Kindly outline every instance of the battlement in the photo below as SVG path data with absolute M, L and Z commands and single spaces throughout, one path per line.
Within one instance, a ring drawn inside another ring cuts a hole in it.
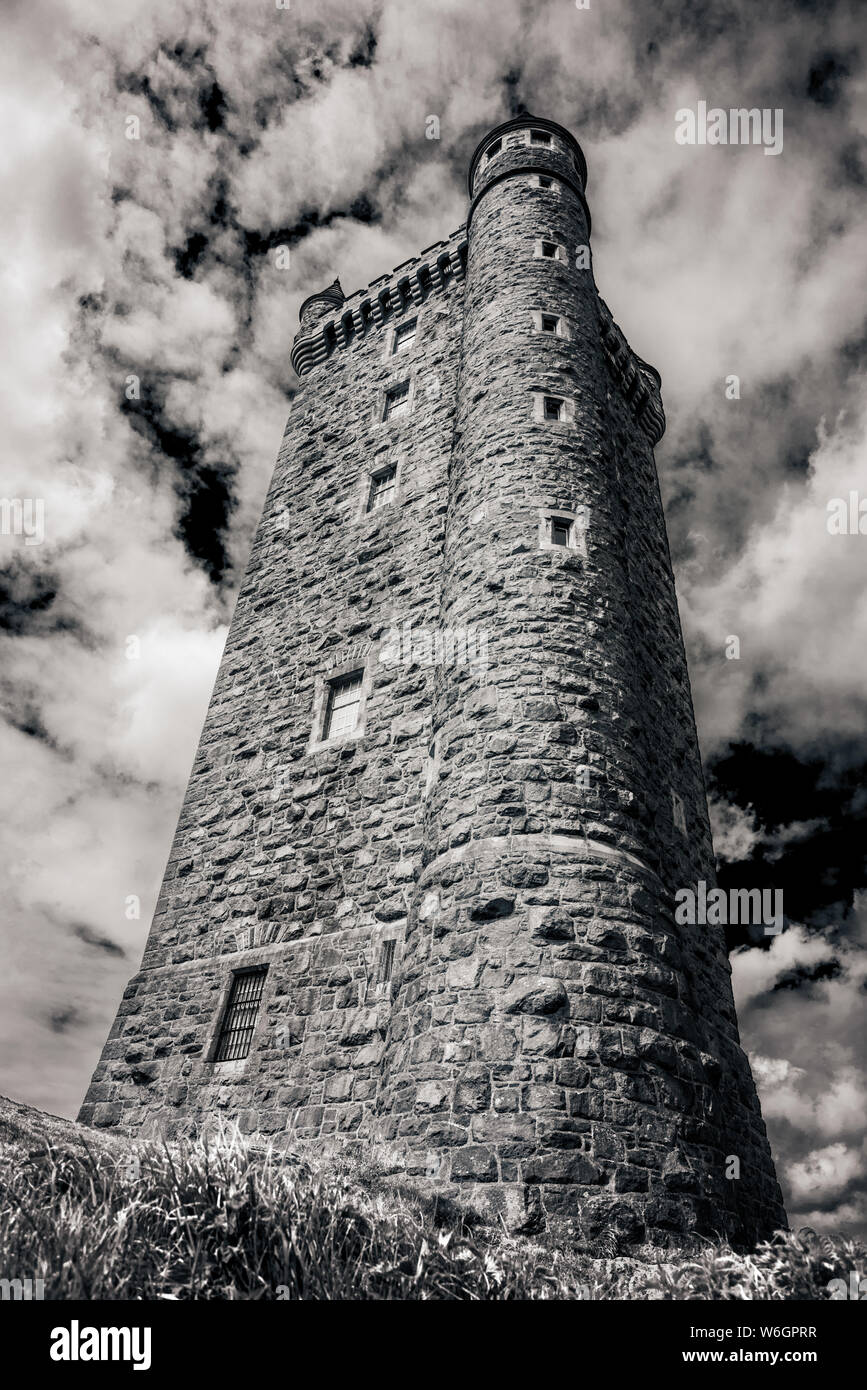
M 465 280 L 467 261 L 466 225 L 462 225 L 448 238 L 424 249 L 419 255 L 400 264 L 390 273 L 376 278 L 367 287 L 344 298 L 338 311 L 318 320 L 312 332 L 303 327 L 296 336 L 290 356 L 291 365 L 299 376 L 306 375 L 335 351 L 348 348 L 355 340 L 382 326 L 392 314 L 421 304 L 432 295 L 443 293 L 454 283 Z

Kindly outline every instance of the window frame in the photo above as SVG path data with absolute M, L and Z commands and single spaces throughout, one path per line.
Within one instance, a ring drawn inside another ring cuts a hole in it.
M 259 1020 L 261 1016 L 268 970 L 268 963 L 257 963 L 240 967 L 232 971 L 219 1014 L 210 1060 L 216 1065 L 246 1061 L 249 1057 Z M 229 1026 L 233 1009 L 241 1009 L 251 1003 L 256 1004 L 250 1022 L 241 1028 Z M 242 981 L 249 977 L 259 978 L 261 982 L 258 992 L 252 1000 L 237 1000 L 236 995 L 242 987 Z M 246 1049 L 234 1055 L 221 1055 L 225 1044 L 228 1051 L 228 1040 L 234 1032 L 246 1035 Z
M 564 245 L 556 241 L 552 236 L 548 235 L 535 241 L 534 246 L 534 259 L 540 259 L 550 263 L 566 263 L 568 259 Z M 554 255 L 547 255 L 544 248 L 548 246 L 554 247 Z
M 375 469 L 367 475 L 367 486 L 365 510 L 365 515 L 372 515 L 394 504 L 397 498 L 399 487 L 399 461 L 392 460 Z M 378 495 L 377 486 L 387 474 L 391 475 L 392 483 L 387 500 L 378 502 L 374 505 L 375 499 Z
M 315 676 L 310 720 L 310 733 L 306 750 L 307 754 L 334 749 L 362 739 L 366 733 L 368 706 L 372 686 L 375 655 L 368 651 L 362 660 L 358 656 L 321 671 Z M 329 734 L 327 720 L 330 689 L 336 683 L 357 672 L 361 673 L 360 699 L 354 727 L 335 734 Z
M 568 428 L 574 421 L 575 415 L 575 406 L 574 399 L 550 388 L 546 390 L 533 392 L 533 416 L 535 423 L 550 427 Z M 560 414 L 556 417 L 547 415 L 547 404 L 550 399 L 560 402 L 562 407 Z
M 393 327 L 390 345 L 390 356 L 401 356 L 412 349 L 418 335 L 419 325 L 419 316 L 415 315 L 407 320 L 396 323 Z M 406 333 L 411 328 L 412 332 L 405 346 L 401 340 L 401 335 Z
M 363 667 L 346 674 L 332 678 L 328 683 L 321 737 L 323 742 L 333 742 L 353 734 L 359 722 L 363 688 L 364 671 Z M 352 724 L 334 729 L 335 716 L 338 712 L 349 708 L 355 709 L 355 713 Z M 345 699 L 338 705 L 335 698 L 340 692 L 354 695 L 357 691 L 357 698 L 351 700 Z
M 555 552 L 564 557 L 577 555 L 586 558 L 587 554 L 587 509 L 582 505 L 563 507 L 555 505 L 538 508 L 537 546 L 539 550 Z M 567 523 L 569 527 L 567 545 L 553 541 L 553 526 L 554 522 Z

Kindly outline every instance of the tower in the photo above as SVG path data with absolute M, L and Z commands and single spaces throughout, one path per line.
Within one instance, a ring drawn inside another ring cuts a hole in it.
M 677 889 L 713 881 L 713 855 L 688 679 L 653 453 L 664 427 L 658 374 L 632 352 L 597 292 L 590 263 L 585 158 L 570 132 L 550 121 L 524 115 L 490 131 L 472 156 L 467 226 L 347 299 L 338 281 L 305 301 L 291 359 L 301 378 L 230 631 L 141 968 L 128 987 L 80 1114 L 84 1122 L 173 1135 L 198 1130 L 220 1111 L 280 1143 L 371 1143 L 401 1174 L 501 1213 L 515 1230 L 561 1215 L 659 1244 L 714 1231 L 747 1242 L 786 1223 L 754 1086 L 738 1037 L 722 928 L 678 926 L 673 910 Z

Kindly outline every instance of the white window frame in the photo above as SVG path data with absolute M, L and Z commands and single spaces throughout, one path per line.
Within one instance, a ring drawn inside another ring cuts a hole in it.
M 546 236 L 535 241 L 534 246 L 534 258 L 553 262 L 558 261 L 562 263 L 567 263 L 568 259 L 565 246 L 561 243 L 557 242 L 553 236 Z M 543 248 L 546 244 L 554 246 L 555 250 L 554 256 L 549 257 L 544 254 Z
M 571 337 L 566 321 L 563 315 L 551 310 L 532 310 L 532 315 L 534 331 L 548 338 L 557 338 L 568 341 Z M 557 329 L 553 334 L 544 329 L 542 321 L 546 318 L 555 318 L 557 322 Z
M 587 511 L 582 505 L 577 508 L 551 506 L 538 509 L 538 528 L 537 541 L 539 550 L 555 551 L 567 555 L 576 553 L 586 557 L 587 553 Z M 569 540 L 566 546 L 555 544 L 552 539 L 552 523 L 556 520 L 567 520 L 570 524 Z
M 533 392 L 533 417 L 536 423 L 543 424 L 551 428 L 565 428 L 574 422 L 575 409 L 573 400 L 554 389 Z M 562 402 L 563 408 L 559 419 L 553 419 L 546 416 L 545 409 L 545 398 L 552 398 Z

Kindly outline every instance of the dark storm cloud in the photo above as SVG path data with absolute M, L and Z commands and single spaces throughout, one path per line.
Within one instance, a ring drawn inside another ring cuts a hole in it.
M 109 955 L 123 957 L 126 953 L 116 942 L 100 934 L 84 924 L 76 923 L 71 928 L 73 934 L 88 946 Z

